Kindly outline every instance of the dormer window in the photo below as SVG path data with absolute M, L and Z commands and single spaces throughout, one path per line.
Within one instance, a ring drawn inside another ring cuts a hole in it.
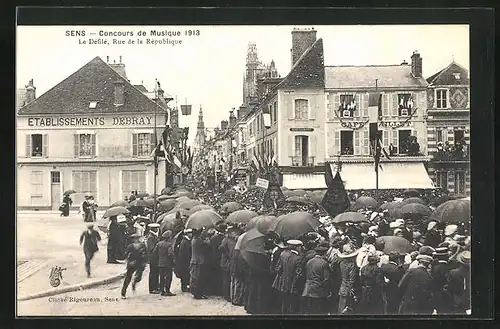
M 95 109 L 97 105 L 97 101 L 91 101 L 89 104 L 89 109 Z
M 408 116 L 408 113 L 413 109 L 414 105 L 413 100 L 410 93 L 406 94 L 407 93 L 403 94 L 398 94 L 398 101 L 399 107 L 398 105 L 399 112 L 399 116 Z
M 348 109 L 342 111 L 342 117 L 351 117 L 351 110 L 346 110 Z
M 460 73 L 459 72 L 455 72 L 454 74 L 453 72 L 453 76 L 454 76 L 456 80 L 460 80 Z

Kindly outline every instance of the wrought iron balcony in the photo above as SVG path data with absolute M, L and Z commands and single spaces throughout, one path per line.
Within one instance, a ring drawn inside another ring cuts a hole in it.
M 436 161 L 440 161 L 444 162 L 451 161 L 469 161 L 469 157 L 467 153 L 461 150 L 447 150 L 449 151 L 442 150 L 438 150 L 433 156 L 433 160 Z
M 289 157 L 292 159 L 292 166 L 299 167 L 311 167 L 315 165 L 315 157 L 313 156 L 305 157 L 307 156 L 293 156 Z

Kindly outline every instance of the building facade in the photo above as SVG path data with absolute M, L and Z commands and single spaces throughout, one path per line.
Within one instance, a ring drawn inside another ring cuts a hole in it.
M 39 97 L 27 102 L 18 112 L 16 133 L 17 143 L 17 209 L 58 209 L 64 192 L 71 189 L 77 191 L 73 195 L 74 207 L 78 206 L 88 194 L 93 195 L 98 205 L 107 206 L 129 195 L 132 190 L 145 191 L 153 193 L 155 175 L 152 152 L 157 143 L 155 137 L 159 139 L 166 123 L 166 103 L 156 103 L 126 80 L 125 65 L 120 65 L 121 70 L 117 72 L 113 66 L 96 57 L 70 76 Z M 159 162 L 158 177 L 165 177 L 164 163 Z M 158 192 L 165 186 L 161 178 L 156 180 Z M 156 124 L 156 135 L 154 129 Z
M 470 196 L 470 159 L 469 155 L 470 137 L 470 82 L 467 70 L 454 61 L 450 65 L 426 79 L 429 83 L 427 96 L 428 110 L 427 127 L 429 154 L 433 157 L 428 170 L 436 185 L 458 196 Z

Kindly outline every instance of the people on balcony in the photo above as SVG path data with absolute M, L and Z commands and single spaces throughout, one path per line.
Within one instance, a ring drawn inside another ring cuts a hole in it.
M 451 148 L 448 140 L 443 146 L 443 142 L 439 142 L 437 146 L 437 152 L 434 159 L 441 160 L 460 160 L 467 159 L 468 155 L 468 146 L 464 140 L 458 140 Z
M 408 155 L 412 156 L 416 156 L 420 154 L 420 146 L 415 136 L 410 136 L 410 141 L 408 145 Z
M 389 150 L 389 155 L 391 156 L 395 155 L 396 151 L 396 148 L 395 147 L 391 142 L 388 148 Z
M 341 154 L 344 155 L 353 155 L 354 153 L 353 145 L 352 142 L 349 142 L 342 151 Z

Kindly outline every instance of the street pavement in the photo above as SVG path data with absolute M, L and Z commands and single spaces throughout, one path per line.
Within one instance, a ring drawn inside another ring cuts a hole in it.
M 48 278 L 52 266 L 58 265 L 68 268 L 63 273 L 63 282 L 58 288 L 70 285 L 84 283 L 91 280 L 102 279 L 125 272 L 125 264 L 106 264 L 106 241 L 99 246 L 100 250 L 91 262 L 92 278 L 88 279 L 85 274 L 82 248 L 79 244 L 79 237 L 85 226 L 81 216 L 74 212 L 68 217 L 59 217 L 58 213 L 18 212 L 16 233 L 17 239 L 17 262 L 22 266 L 28 264 L 22 262 L 48 262 L 48 265 L 36 273 L 18 283 L 17 292 L 21 296 L 51 289 Z M 128 298 L 124 300 L 120 299 L 120 292 L 122 281 L 85 290 L 17 302 L 17 316 L 129 316 L 152 315 L 172 316 L 195 315 L 205 316 L 216 315 L 225 316 L 246 315 L 244 309 L 233 305 L 220 298 L 212 297 L 208 300 L 194 300 L 189 293 L 181 293 L 179 280 L 174 276 L 172 291 L 178 296 L 168 297 L 150 295 L 147 288 L 149 272 L 147 268 L 135 294 L 133 294 L 129 286 Z M 98 214 L 98 219 L 103 214 Z

